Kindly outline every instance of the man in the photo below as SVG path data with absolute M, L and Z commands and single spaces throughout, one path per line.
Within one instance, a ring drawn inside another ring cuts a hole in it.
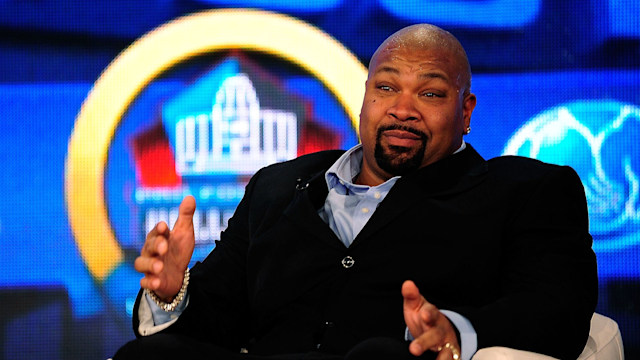
M 596 301 L 597 279 L 583 189 L 574 170 L 519 157 L 500 157 L 485 162 L 462 137 L 470 131 L 470 121 L 477 99 L 470 91 L 471 72 L 464 49 L 450 33 L 431 25 L 414 25 L 396 32 L 379 47 L 371 59 L 359 127 L 362 144 L 348 151 L 321 152 L 264 168 L 254 175 L 238 208 L 212 254 L 190 271 L 186 271 L 194 246 L 192 217 L 196 202 L 189 196 L 181 204 L 179 217 L 172 231 L 161 222 L 149 234 L 134 267 L 145 275 L 134 313 L 134 331 L 140 337 L 122 348 L 115 358 L 192 358 L 351 359 L 470 358 L 479 347 L 504 346 L 539 352 L 564 359 L 576 358 L 584 347 Z

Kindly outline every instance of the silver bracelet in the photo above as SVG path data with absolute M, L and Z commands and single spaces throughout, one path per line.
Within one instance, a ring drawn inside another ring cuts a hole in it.
M 167 303 L 161 300 L 152 290 L 146 289 L 144 291 L 154 302 L 158 306 L 163 310 L 167 312 L 173 312 L 177 306 L 181 303 L 184 298 L 189 283 L 190 275 L 190 271 L 188 267 L 185 271 L 182 285 L 177 295 L 176 295 L 171 303 Z

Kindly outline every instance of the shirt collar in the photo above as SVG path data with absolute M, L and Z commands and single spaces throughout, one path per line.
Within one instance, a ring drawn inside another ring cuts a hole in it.
M 347 183 L 352 183 L 355 176 L 357 176 L 361 170 L 363 154 L 362 149 L 362 145 L 358 144 L 345 152 L 344 154 L 340 156 L 336 162 L 326 171 L 325 178 L 329 189 L 333 188 L 338 182 Z
M 463 138 L 461 145 L 453 154 L 456 154 L 460 152 L 466 148 L 466 143 Z
M 330 190 L 340 184 L 346 186 L 347 184 L 351 187 L 368 187 L 364 185 L 359 185 L 353 184 L 353 180 L 361 171 L 363 156 L 362 144 L 358 144 L 347 151 L 337 159 L 337 161 L 325 172 L 325 177 L 329 191 Z M 381 186 L 389 182 L 394 183 L 401 177 L 399 175 L 391 178 L 384 183 L 377 186 Z M 453 154 L 460 152 L 466 148 L 466 142 L 462 139 L 462 144 Z

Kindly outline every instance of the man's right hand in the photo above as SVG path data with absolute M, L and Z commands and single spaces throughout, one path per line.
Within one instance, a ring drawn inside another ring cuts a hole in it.
M 193 218 L 196 206 L 195 199 L 191 196 L 186 196 L 179 207 L 179 216 L 171 231 L 165 222 L 160 222 L 148 233 L 140 255 L 135 261 L 134 266 L 137 271 L 143 273 L 144 277 L 140 281 L 141 287 L 154 291 L 159 298 L 166 302 L 171 302 L 181 288 L 185 271 L 191 258 L 195 245 Z

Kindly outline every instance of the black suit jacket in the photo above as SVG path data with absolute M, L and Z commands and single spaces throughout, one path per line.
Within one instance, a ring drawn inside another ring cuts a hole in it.
M 404 280 L 414 280 L 425 298 L 440 308 L 456 311 L 469 319 L 477 332 L 479 348 L 498 345 L 544 353 L 561 358 L 577 358 L 586 341 L 597 296 L 597 278 L 582 184 L 573 169 L 519 157 L 501 157 L 486 161 L 469 144 L 465 150 L 400 178 L 349 248 L 345 247 L 317 214 L 328 193 L 324 173 L 343 151 L 321 152 L 264 168 L 251 179 L 243 199 L 213 252 L 192 270 L 189 306 L 174 325 L 165 331 L 183 333 L 233 349 L 247 346 L 254 355 L 316 351 L 343 353 L 362 340 L 377 336 L 404 338 L 401 286 Z M 343 260 L 348 256 L 353 260 L 350 268 Z

